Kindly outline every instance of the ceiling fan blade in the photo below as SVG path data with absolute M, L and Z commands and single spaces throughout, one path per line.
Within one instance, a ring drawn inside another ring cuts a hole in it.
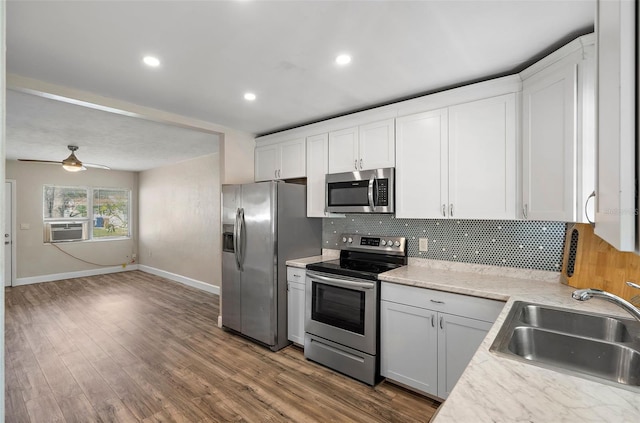
M 90 168 L 96 168 L 100 169 L 111 170 L 111 168 L 107 166 L 104 165 L 87 163 L 83 162 L 83 166 Z
M 19 161 L 30 162 L 43 163 L 52 164 L 56 164 L 60 165 L 62 163 L 59 161 L 42 160 L 32 159 L 16 159 Z

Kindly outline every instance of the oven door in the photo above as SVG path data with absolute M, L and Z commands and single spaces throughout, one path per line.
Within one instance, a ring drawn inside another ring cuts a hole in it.
M 344 277 L 307 271 L 306 284 L 305 331 L 311 334 L 372 355 L 376 355 L 377 329 L 377 318 L 379 282 Z

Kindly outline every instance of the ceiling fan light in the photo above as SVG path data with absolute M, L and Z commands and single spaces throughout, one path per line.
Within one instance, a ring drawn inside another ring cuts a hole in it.
M 86 169 L 82 164 L 82 162 L 77 159 L 75 155 L 72 150 L 72 152 L 69 157 L 62 161 L 63 168 L 67 171 L 72 172 L 76 172 L 81 171 Z
M 76 172 L 86 170 L 86 168 L 79 163 L 75 163 L 77 164 L 63 164 L 62 168 L 63 167 L 66 171 L 72 172 Z

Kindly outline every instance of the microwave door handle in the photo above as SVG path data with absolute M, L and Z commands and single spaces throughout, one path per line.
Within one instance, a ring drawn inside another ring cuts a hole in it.
M 372 175 L 369 180 L 368 189 L 368 202 L 371 209 L 371 211 L 375 211 L 374 192 L 374 185 L 378 185 L 375 183 L 376 181 L 375 175 Z

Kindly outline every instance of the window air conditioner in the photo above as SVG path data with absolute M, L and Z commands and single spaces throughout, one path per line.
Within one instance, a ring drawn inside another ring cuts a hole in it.
M 87 222 L 45 222 L 44 242 L 47 243 L 74 241 L 84 240 L 88 239 L 88 227 Z

